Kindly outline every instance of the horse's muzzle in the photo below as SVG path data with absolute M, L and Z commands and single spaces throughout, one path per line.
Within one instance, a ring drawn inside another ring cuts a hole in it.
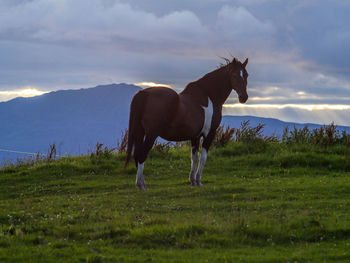
M 244 95 L 246 96 L 239 96 L 239 102 L 241 103 L 245 103 L 248 99 L 248 95 Z

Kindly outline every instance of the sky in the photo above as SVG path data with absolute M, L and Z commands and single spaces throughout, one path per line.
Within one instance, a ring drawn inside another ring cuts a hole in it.
M 237 96 L 233 91 L 224 107 L 223 114 L 272 117 L 287 121 L 328 124 L 333 121 L 339 125 L 350 125 L 350 2 L 342 0 L 310 0 L 306 1 L 264 0 L 181 0 L 174 1 L 140 0 L 0 0 L 0 101 L 5 101 L 17 96 L 30 96 L 61 89 L 73 89 L 94 87 L 101 84 L 154 82 L 169 85 L 179 92 L 190 82 L 217 68 L 222 61 L 220 57 L 236 57 L 242 61 L 249 57 L 247 69 L 249 74 L 248 85 L 249 101 L 245 104 L 238 104 Z

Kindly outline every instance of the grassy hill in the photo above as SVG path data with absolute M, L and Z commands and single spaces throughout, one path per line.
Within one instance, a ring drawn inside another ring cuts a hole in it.
M 268 142 L 261 140 L 250 142 L 230 142 L 222 147 L 214 147 L 209 153 L 203 176 L 203 187 L 191 187 L 187 181 L 190 168 L 190 146 L 171 148 L 168 152 L 153 150 L 145 165 L 145 179 L 150 189 L 142 193 L 134 186 L 136 169 L 131 164 L 125 174 L 121 174 L 125 154 L 100 153 L 81 157 L 69 157 L 54 161 L 34 161 L 6 167 L 0 171 L 0 262 L 239 262 L 350 262 L 350 148 L 346 145 L 322 146 L 306 143 Z

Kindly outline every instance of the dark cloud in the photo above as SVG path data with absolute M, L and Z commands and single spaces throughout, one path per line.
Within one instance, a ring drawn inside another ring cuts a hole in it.
M 289 34 L 296 46 L 300 48 L 302 56 L 313 61 L 317 64 L 333 71 L 350 72 L 349 64 L 350 58 L 350 23 L 347 22 L 349 18 L 350 8 L 350 3 L 343 1 L 312 1 L 300 5 L 293 9 L 289 16 Z

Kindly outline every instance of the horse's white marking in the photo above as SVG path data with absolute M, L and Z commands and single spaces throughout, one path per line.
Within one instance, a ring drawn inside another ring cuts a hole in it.
M 137 165 L 138 170 L 137 171 L 136 184 L 141 190 L 145 190 L 146 188 L 144 181 L 143 176 L 144 163 L 138 163 L 138 167 Z
M 207 159 L 207 150 L 204 148 L 202 148 L 200 161 L 199 164 L 199 165 L 196 176 L 196 182 L 198 186 L 202 185 L 201 182 L 201 177 L 203 170 L 205 164 Z
M 240 70 L 240 75 L 243 79 L 243 70 Z
M 203 127 L 200 133 L 200 135 L 204 135 L 205 138 L 208 134 L 210 130 L 211 126 L 212 119 L 213 113 L 213 106 L 212 102 L 208 96 L 208 106 L 206 107 L 202 106 L 204 110 L 204 120 Z
M 197 149 L 194 153 L 193 150 L 197 147 L 192 147 L 191 156 L 191 170 L 189 178 L 192 185 L 195 185 L 196 183 L 196 177 L 195 179 L 197 164 L 198 166 L 198 151 Z

